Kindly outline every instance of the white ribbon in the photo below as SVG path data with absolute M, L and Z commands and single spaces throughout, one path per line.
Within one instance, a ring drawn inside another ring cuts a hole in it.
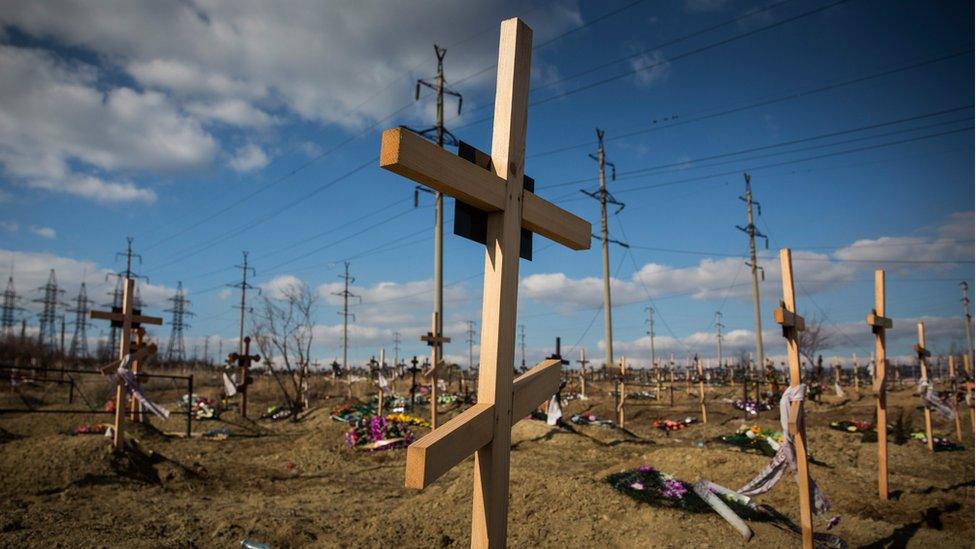
M 147 409 L 154 414 L 164 419 L 169 419 L 170 413 L 168 410 L 148 399 L 143 393 L 134 375 L 128 368 L 131 361 L 131 355 L 126 355 L 121 361 L 114 377 L 117 380 L 121 380 L 127 391 L 131 394 Z

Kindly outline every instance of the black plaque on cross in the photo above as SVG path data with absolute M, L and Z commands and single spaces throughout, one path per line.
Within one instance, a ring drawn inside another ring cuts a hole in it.
M 487 244 L 487 213 L 455 199 L 454 234 L 482 244 Z M 486 170 L 492 170 L 491 156 L 460 140 L 458 146 L 458 156 Z M 521 232 L 520 258 L 532 261 L 532 232 L 522 227 Z M 534 179 L 526 175 L 523 179 L 523 192 L 534 192 Z

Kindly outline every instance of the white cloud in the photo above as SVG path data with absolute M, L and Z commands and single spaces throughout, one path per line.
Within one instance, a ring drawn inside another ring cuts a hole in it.
M 43 238 L 50 239 L 56 238 L 57 234 L 54 228 L 38 226 L 31 225 L 29 228 L 30 232 L 34 234 Z
M 295 275 L 285 275 L 279 275 L 269 281 L 259 285 L 265 296 L 275 299 L 281 299 L 285 297 L 287 291 L 301 287 L 305 283 Z
M 659 49 L 652 52 L 645 52 L 635 57 L 631 58 L 630 63 L 631 69 L 637 71 L 634 77 L 639 86 L 647 88 L 665 81 L 668 79 L 670 72 L 670 64 L 664 54 Z
M 269 160 L 265 152 L 258 146 L 254 144 L 249 144 L 240 148 L 236 151 L 235 155 L 228 163 L 231 168 L 238 172 L 250 172 L 262 168 L 268 164 Z
M 187 104 L 186 110 L 199 118 L 235 126 L 257 128 L 263 128 L 274 124 L 278 121 L 267 113 L 240 99 L 226 99 L 210 102 L 192 102 Z
M 8 232 L 19 232 L 19 225 L 16 221 L 4 220 L 0 222 L 0 228 Z
M 185 116 L 161 93 L 108 86 L 98 80 L 99 72 L 95 67 L 81 63 L 67 63 L 42 50 L 0 45 L 0 162 L 8 174 L 30 186 L 108 202 L 136 200 L 149 201 L 153 194 L 130 183 L 111 182 L 87 172 L 112 171 L 168 171 L 199 168 L 209 164 L 217 149 L 216 141 L 192 119 Z

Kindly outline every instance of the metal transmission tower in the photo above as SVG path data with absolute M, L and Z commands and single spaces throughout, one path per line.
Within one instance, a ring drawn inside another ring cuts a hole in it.
M 723 340 L 722 331 L 724 325 L 722 322 L 722 314 L 719 310 L 715 314 L 715 325 L 717 332 L 717 365 L 720 369 L 722 366 L 722 338 Z
M 54 269 L 51 268 L 47 284 L 37 289 L 43 292 L 43 297 L 32 301 L 42 304 L 42 311 L 38 314 L 39 320 L 39 334 L 38 341 L 41 346 L 46 347 L 51 350 L 57 349 L 57 335 L 58 329 L 56 325 L 58 319 L 57 308 L 60 303 L 60 295 L 65 292 L 58 288 Z
M 242 275 L 241 283 L 232 284 L 228 284 L 229 287 L 240 288 L 241 292 L 240 306 L 235 307 L 240 309 L 238 348 L 238 354 L 242 355 L 246 354 L 244 348 L 244 338 L 245 314 L 247 310 L 246 301 L 246 294 L 249 289 L 257 289 L 247 282 L 249 272 L 252 276 L 256 276 L 256 271 L 252 268 L 248 266 L 248 252 L 243 250 L 243 264 L 234 266 L 241 269 Z M 257 290 L 260 295 L 260 289 Z
M 461 94 L 446 87 L 445 82 L 443 61 L 447 50 L 434 44 L 434 48 L 437 61 L 437 72 L 433 82 L 419 78 L 416 84 L 415 101 L 420 99 L 421 86 L 429 88 L 436 94 L 436 122 L 434 126 L 421 130 L 411 129 L 420 135 L 436 143 L 440 148 L 446 144 L 457 146 L 460 142 L 451 132 L 444 127 L 444 94 L 456 97 L 458 101 L 457 113 L 460 115 L 463 100 Z M 414 192 L 414 201 L 415 207 L 419 205 L 419 192 L 431 192 L 435 195 L 434 273 L 433 338 L 443 338 L 443 194 L 418 185 Z M 436 370 L 442 359 L 443 344 L 432 345 L 432 362 Z
M 648 314 L 647 325 L 648 323 L 648 330 L 647 335 L 649 336 L 650 352 L 651 368 L 656 370 L 655 348 L 654 343 L 654 310 L 652 306 L 649 306 L 644 309 Z
M 519 328 L 520 336 L 521 363 L 522 370 L 525 370 L 526 366 L 526 357 L 525 328 L 525 324 L 521 324 L 517 327 Z
M 624 208 L 625 204 L 616 200 L 606 189 L 605 172 L 606 166 L 610 166 L 612 180 L 615 180 L 615 165 L 607 161 L 604 146 L 604 132 L 597 127 L 598 150 L 596 155 L 588 155 L 598 163 L 599 177 L 599 188 L 597 192 L 580 191 L 599 201 L 601 209 L 601 227 L 602 259 L 604 290 L 605 358 L 605 367 L 612 367 L 614 363 L 613 356 L 612 323 L 612 312 L 610 284 L 609 251 L 608 246 L 611 241 L 625 248 L 629 248 L 629 244 L 609 238 L 607 223 L 607 203 L 617 206 L 616 215 Z
M 349 276 L 349 268 L 350 262 L 344 262 L 345 267 L 344 274 L 338 276 L 344 280 L 344 289 L 339 292 L 333 292 L 332 295 L 336 295 L 343 298 L 343 311 L 338 313 L 343 317 L 343 334 L 342 338 L 343 352 L 343 356 L 342 365 L 343 371 L 348 371 L 348 321 L 351 316 L 355 323 L 355 315 L 348 312 L 349 298 L 353 297 L 359 298 L 359 296 L 350 292 L 349 287 L 350 283 L 355 281 L 354 277 Z
M 8 277 L 7 285 L 3 295 L 2 307 L 0 307 L 0 334 L 5 338 L 13 338 L 15 330 L 15 316 L 18 311 L 24 311 L 24 309 L 18 306 L 20 298 L 16 293 L 14 286 L 13 274 Z
M 117 252 L 115 255 L 116 259 L 124 258 L 125 262 L 125 267 L 123 271 L 116 273 L 106 275 L 106 280 L 112 276 L 116 277 L 116 286 L 109 295 L 113 298 L 111 303 L 104 306 L 109 306 L 113 312 L 121 312 L 123 305 L 123 286 L 125 278 L 143 278 L 148 280 L 148 278 L 137 274 L 132 271 L 132 261 L 135 257 L 141 265 L 142 259 L 142 255 L 133 253 L 132 249 L 133 237 L 127 237 L 127 247 L 125 252 Z M 120 335 L 121 326 L 114 322 L 110 325 L 108 349 L 117 348 Z M 141 308 L 141 303 L 137 295 L 134 302 L 135 309 Z
M 959 284 L 963 295 L 961 300 L 964 310 L 964 317 L 966 332 L 967 346 L 967 350 L 969 358 L 969 368 L 973 368 L 976 364 L 974 361 L 973 334 L 972 317 L 969 311 L 968 283 L 964 281 Z
M 86 282 L 82 282 L 80 286 L 79 292 L 75 299 L 75 307 L 67 311 L 75 314 L 74 327 L 74 331 L 69 350 L 69 355 L 73 358 L 89 358 L 89 353 L 87 331 L 90 305 L 94 304 L 87 296 Z
M 466 332 L 467 337 L 468 351 L 468 369 L 470 373 L 473 368 L 473 347 L 475 332 L 474 327 L 475 321 L 471 320 L 467 320 L 468 328 Z
M 757 263 L 755 239 L 757 236 L 764 239 L 766 249 L 768 249 L 768 237 L 757 230 L 753 220 L 753 205 L 756 205 L 758 213 L 761 217 L 761 205 L 753 200 L 751 188 L 751 176 L 744 172 L 745 188 L 745 195 L 738 198 L 746 203 L 747 219 L 746 227 L 735 226 L 740 230 L 746 233 L 749 237 L 749 245 L 750 259 L 746 263 L 751 269 L 753 292 L 756 350 L 758 360 L 757 364 L 759 368 L 765 368 L 765 359 L 763 347 L 761 315 L 758 272 L 761 273 L 764 281 L 764 269 Z
M 184 329 L 191 326 L 185 322 L 185 316 L 193 316 L 193 314 L 187 310 L 190 302 L 186 297 L 181 280 L 178 284 L 175 295 L 167 300 L 174 304 L 164 312 L 172 313 L 171 328 L 171 333 L 167 347 L 166 356 L 167 362 L 182 362 L 186 360 L 186 355 L 184 341 Z M 196 350 L 194 350 L 194 359 L 196 359 Z

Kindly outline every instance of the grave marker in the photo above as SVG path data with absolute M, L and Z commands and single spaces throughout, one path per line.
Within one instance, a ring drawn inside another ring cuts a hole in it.
M 879 497 L 883 502 L 889 498 L 888 483 L 887 450 L 886 388 L 886 330 L 892 328 L 893 324 L 890 318 L 885 317 L 885 270 L 875 270 L 875 308 L 867 315 L 866 320 L 875 336 L 875 349 L 874 358 L 875 362 L 873 388 L 877 399 L 876 414 L 876 423 L 878 435 L 878 489 Z
M 523 227 L 573 249 L 587 249 L 590 244 L 591 224 L 522 189 L 532 36 L 532 30 L 516 17 L 501 23 L 492 146 L 492 171 L 487 171 L 428 142 L 421 137 L 402 129 L 387 130 L 382 137 L 381 166 L 488 213 L 483 300 L 480 372 L 477 403 L 412 444 L 407 451 L 406 487 L 423 488 L 470 455 L 475 453 L 471 534 L 471 547 L 502 547 L 506 545 L 511 425 L 557 391 L 561 376 L 560 360 L 546 360 L 513 381 L 520 239 Z
M 790 387 L 799 386 L 802 382 L 798 344 L 798 333 L 806 328 L 804 319 L 796 313 L 791 252 L 790 248 L 783 248 L 780 253 L 783 294 L 783 299 L 774 314 L 775 321 L 782 326 L 782 331 L 787 343 L 787 353 L 790 371 Z M 813 549 L 812 507 L 813 501 L 807 454 L 807 439 L 803 423 L 798 421 L 803 404 L 802 400 L 790 402 L 788 427 L 794 442 L 800 498 L 800 523 L 802 534 L 802 546 L 806 549 Z
M 926 384 L 933 383 L 928 378 L 927 358 L 932 354 L 925 348 L 925 331 L 923 322 L 918 322 L 917 326 L 918 342 L 914 346 L 920 370 L 920 377 Z M 932 429 L 931 411 L 928 404 L 923 405 L 924 413 L 924 419 L 926 434 L 926 444 L 928 449 L 934 452 L 934 443 Z
M 251 380 L 249 374 L 249 368 L 253 362 L 260 362 L 261 358 L 260 355 L 250 355 L 250 346 L 251 338 L 247 335 L 243 340 L 244 344 L 243 346 L 244 354 L 241 355 L 235 352 L 228 355 L 228 364 L 235 364 L 239 367 L 237 391 L 241 394 L 240 409 L 240 414 L 242 418 L 247 418 L 247 393 Z
M 425 335 L 420 336 L 420 340 L 426 342 L 432 349 L 432 366 L 424 375 L 431 380 L 430 402 L 431 412 L 431 428 L 436 429 L 438 423 L 437 408 L 437 375 L 438 369 L 443 363 L 442 359 L 443 353 L 443 344 L 451 341 L 451 337 L 444 337 L 443 334 L 438 333 L 438 322 L 439 316 L 437 312 L 432 313 L 432 330 Z M 384 146 L 386 137 L 384 133 Z
M 120 327 L 121 331 L 118 356 L 118 360 L 121 361 L 130 354 L 132 330 L 144 324 L 155 325 L 162 325 L 162 318 L 145 316 L 133 310 L 135 297 L 134 279 L 126 277 L 124 282 L 122 311 L 111 311 L 111 312 L 92 310 L 90 314 L 90 319 L 108 320 Z M 113 439 L 113 447 L 116 451 L 121 450 L 123 442 L 124 399 L 124 383 L 120 375 L 116 383 L 115 408 L 115 417 Z M 146 352 L 137 356 L 141 358 L 156 350 L 154 345 L 141 350 Z

